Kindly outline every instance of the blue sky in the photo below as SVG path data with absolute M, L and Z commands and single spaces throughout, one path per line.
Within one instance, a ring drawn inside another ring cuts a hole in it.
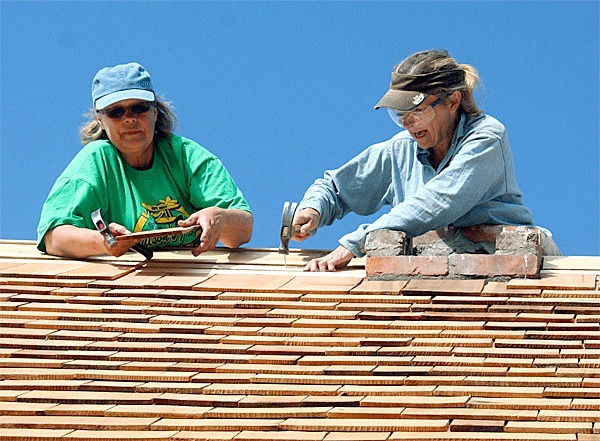
M 282 204 L 287 200 L 300 200 L 307 187 L 327 169 L 336 168 L 371 144 L 390 138 L 397 130 L 385 111 L 372 108 L 388 87 L 392 66 L 413 52 L 444 47 L 459 61 L 477 67 L 484 83 L 476 96 L 481 108 L 504 123 L 509 133 L 519 183 L 537 224 L 551 230 L 564 255 L 600 255 L 599 189 L 599 1 L 443 1 L 334 2 L 68 1 L 0 1 L 1 35 L 0 76 L 0 239 L 35 239 L 40 209 L 55 179 L 80 148 L 78 130 L 91 106 L 91 78 L 101 67 L 133 61 L 141 63 L 151 73 L 156 91 L 172 102 L 180 122 L 176 133 L 194 139 L 221 158 L 250 203 L 256 217 L 251 247 L 277 247 Z M 338 239 L 361 223 L 374 219 L 350 215 L 301 244 L 293 242 L 292 247 L 334 249 Z

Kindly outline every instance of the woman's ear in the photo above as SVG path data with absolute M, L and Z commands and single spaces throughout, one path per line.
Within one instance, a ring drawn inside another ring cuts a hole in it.
M 454 91 L 452 94 L 447 97 L 447 101 L 449 109 L 452 111 L 457 111 L 462 99 L 462 93 L 459 91 Z
M 99 117 L 96 117 L 96 120 L 98 124 L 102 130 L 104 129 L 101 121 Z

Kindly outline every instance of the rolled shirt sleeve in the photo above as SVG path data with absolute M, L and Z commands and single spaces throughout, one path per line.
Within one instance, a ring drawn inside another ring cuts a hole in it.
M 391 188 L 392 166 L 389 153 L 389 143 L 385 142 L 371 146 L 338 169 L 326 171 L 323 178 L 317 179 L 306 192 L 298 208 L 313 208 L 320 213 L 320 220 L 319 227 L 330 225 L 337 219 L 341 219 L 351 211 L 361 215 L 368 215 L 376 212 L 385 205 L 391 203 L 389 197 Z

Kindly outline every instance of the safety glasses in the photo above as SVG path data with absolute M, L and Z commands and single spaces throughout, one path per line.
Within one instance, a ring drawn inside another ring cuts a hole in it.
M 400 127 L 404 129 L 407 129 L 414 126 L 427 124 L 435 118 L 435 114 L 434 107 L 443 102 L 442 98 L 439 98 L 429 106 L 422 110 L 418 110 L 404 113 L 400 113 L 393 109 L 387 109 L 390 116 L 395 123 Z
M 155 102 L 139 102 L 131 105 L 127 107 L 119 106 L 114 106 L 106 109 L 98 110 L 97 113 L 101 114 L 105 114 L 108 118 L 115 119 L 120 119 L 126 114 L 128 110 L 134 115 L 141 115 L 147 113 L 151 108 L 155 106 Z

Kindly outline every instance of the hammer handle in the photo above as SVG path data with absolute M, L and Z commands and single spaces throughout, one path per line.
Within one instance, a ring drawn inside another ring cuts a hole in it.
M 140 243 L 135 245 L 131 247 L 131 249 L 137 252 L 149 260 L 153 257 L 153 251 L 147 248 L 147 247 Z

